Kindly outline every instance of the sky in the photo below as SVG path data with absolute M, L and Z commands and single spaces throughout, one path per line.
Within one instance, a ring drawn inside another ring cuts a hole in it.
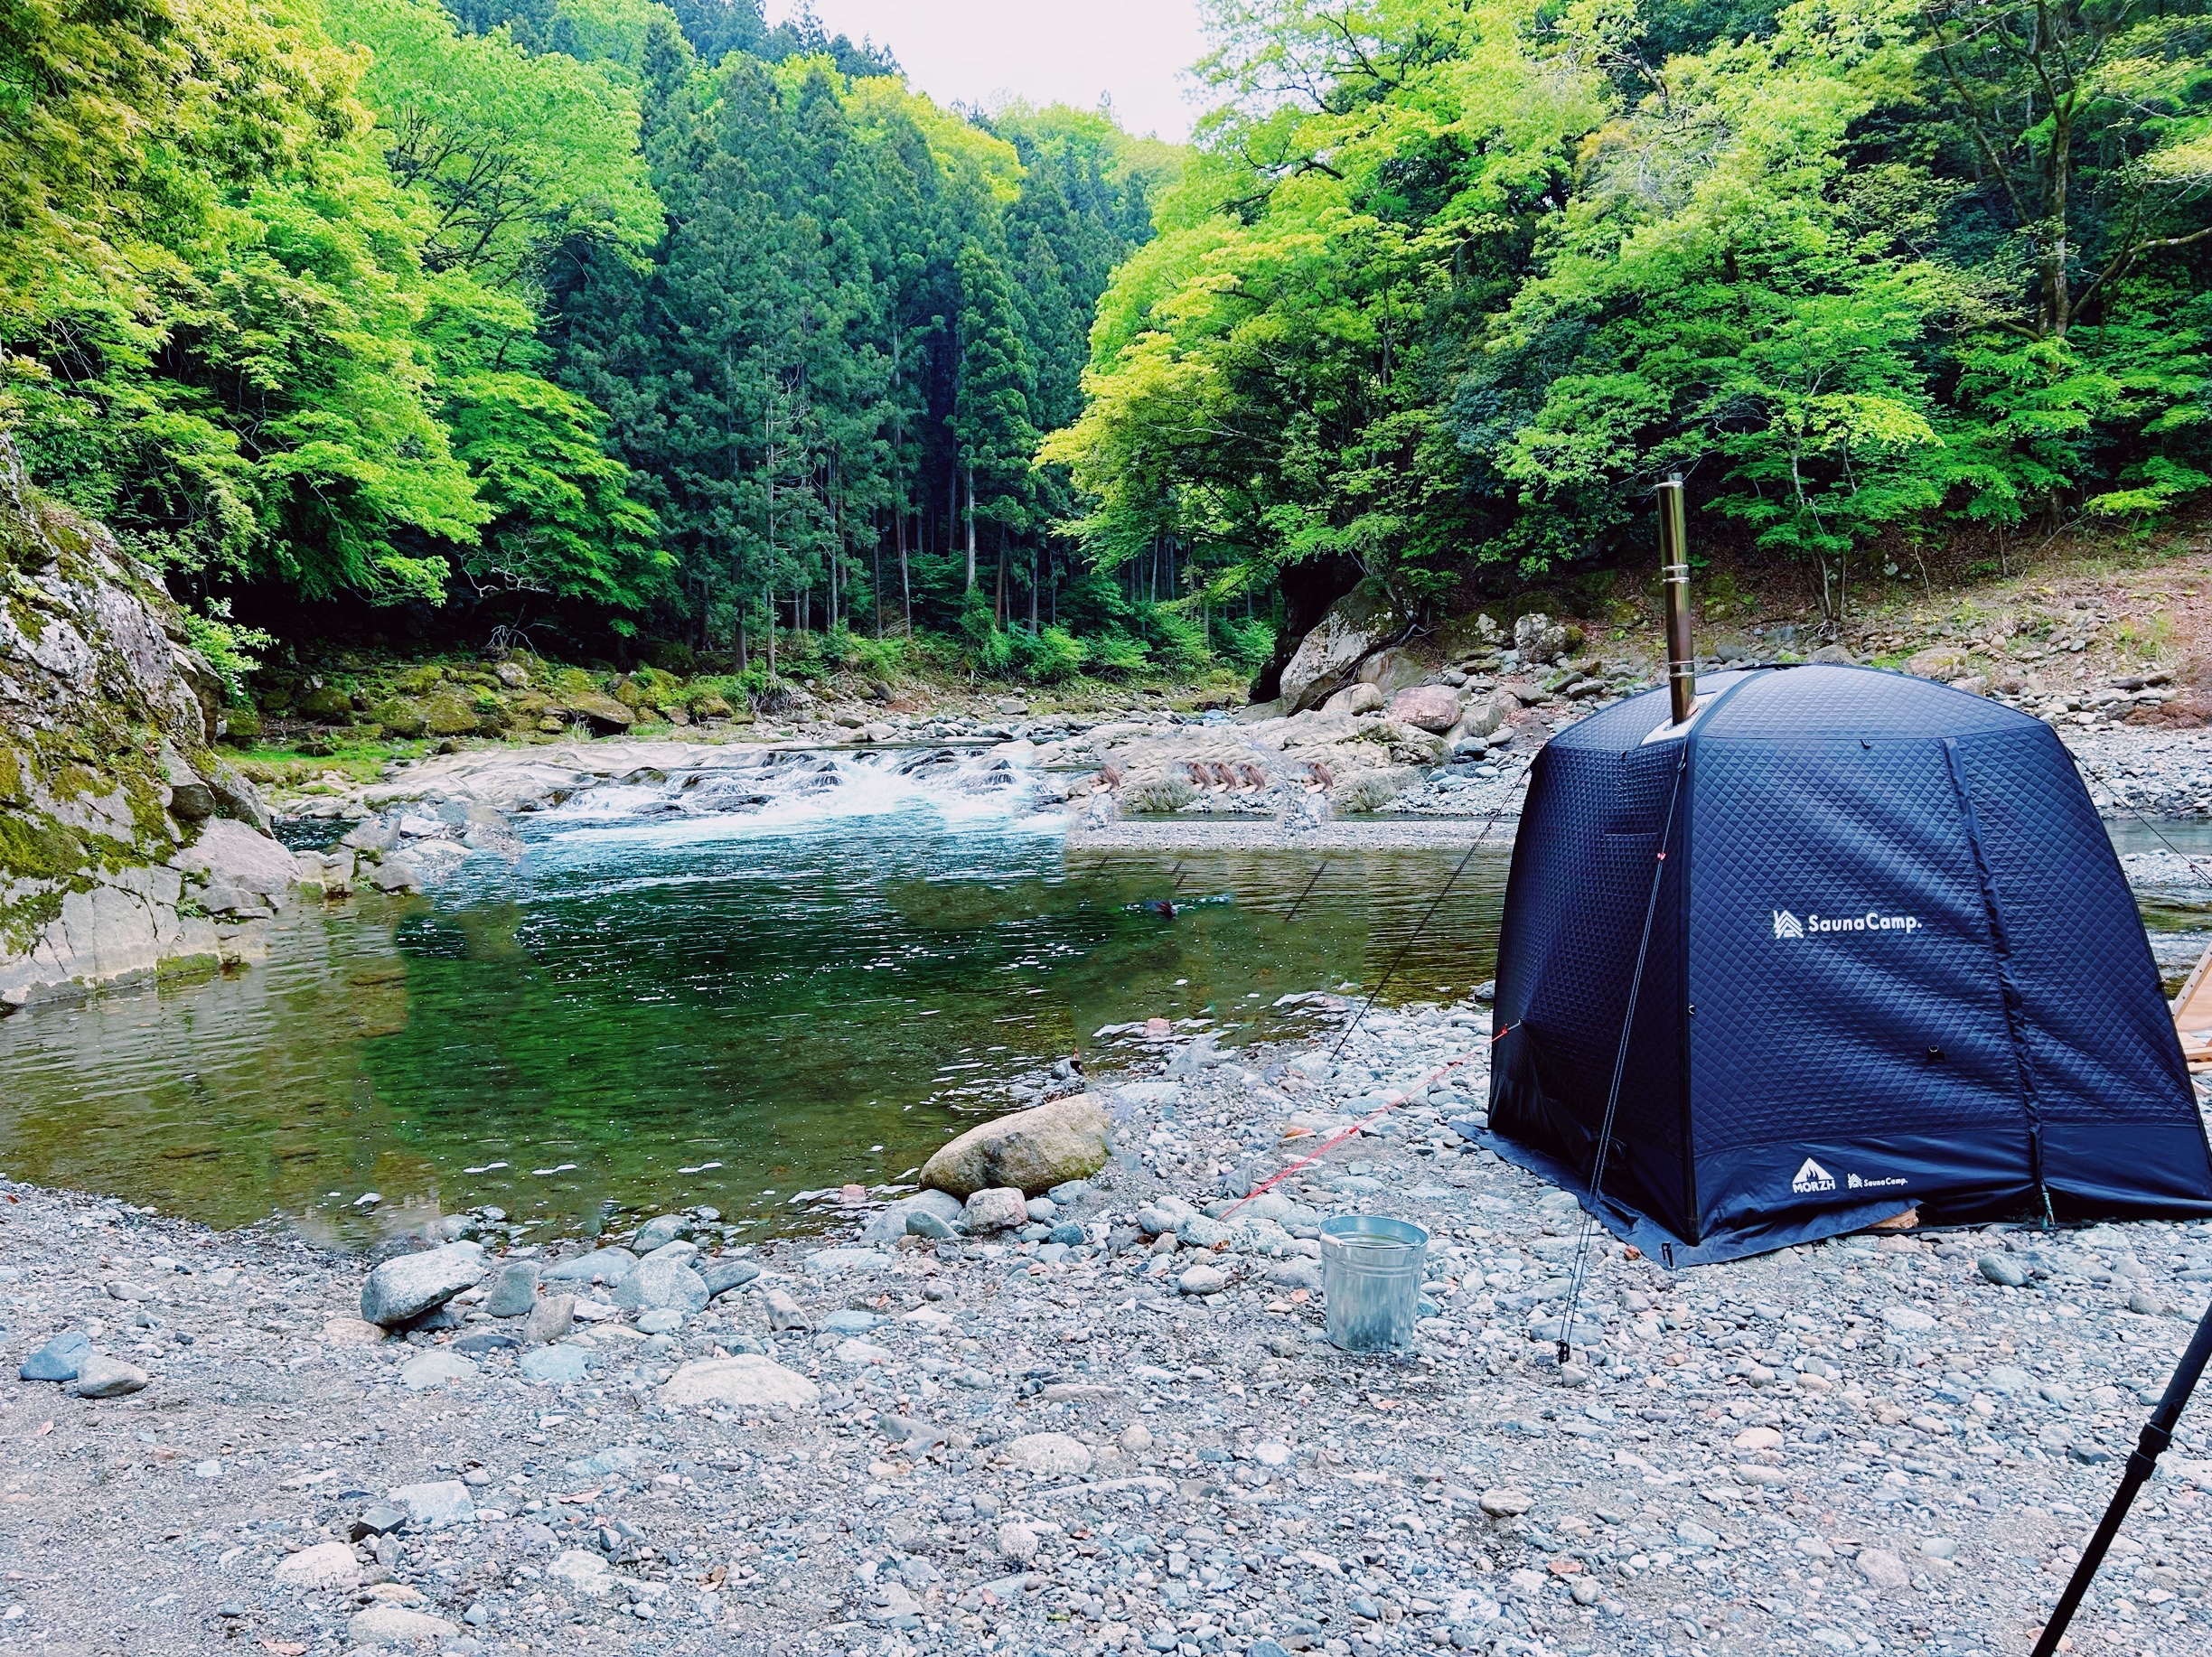
M 869 37 L 891 49 L 914 88 L 944 104 L 989 105 L 1008 95 L 1036 104 L 1061 102 L 1088 109 L 1108 95 L 1124 128 L 1175 140 L 1186 137 L 1203 106 L 1186 100 L 1191 88 L 1183 71 L 1204 51 L 1195 0 L 816 0 L 815 11 L 827 33 Z M 773 21 L 792 8 L 772 5 L 765 8 Z

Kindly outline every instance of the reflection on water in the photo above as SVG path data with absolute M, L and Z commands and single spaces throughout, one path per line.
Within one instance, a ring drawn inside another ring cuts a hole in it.
M 411 1220 L 489 1203 L 561 1230 L 594 1229 L 612 1204 L 651 1210 L 710 1203 L 730 1216 L 786 1216 L 794 1190 L 896 1178 L 972 1113 L 1004 1108 L 1006 1081 L 1088 1044 L 1098 1026 L 1160 1014 L 1265 1029 L 1279 995 L 1372 980 L 1391 962 L 1458 858 L 1439 852 L 1215 853 L 1069 855 L 1017 802 L 887 797 L 801 819 L 670 815 L 651 791 L 531 820 L 520 866 L 477 857 L 433 900 L 375 900 L 286 922 L 265 963 L 235 974 L 0 1021 L 0 1167 L 25 1179 L 102 1191 L 224 1225 L 284 1214 L 314 1235 L 358 1240 Z M 1401 967 L 1391 999 L 1460 995 L 1490 974 L 1507 852 L 1482 853 Z

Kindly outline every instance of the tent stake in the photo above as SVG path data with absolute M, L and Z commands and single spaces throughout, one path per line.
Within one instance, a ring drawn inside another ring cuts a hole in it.
M 2212 1355 L 2212 1304 L 2208 1306 L 2151 1420 L 2142 1429 L 2137 1448 L 2127 1459 L 2120 1486 L 2035 1645 L 2032 1657 L 2053 1657 L 2140 1488 L 2154 1474 L 2157 1458 L 2170 1443 L 2173 1429 Z

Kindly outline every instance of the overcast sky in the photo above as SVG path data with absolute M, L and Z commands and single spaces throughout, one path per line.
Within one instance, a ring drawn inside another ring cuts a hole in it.
M 942 103 L 989 104 L 1001 94 L 1093 108 L 1105 94 L 1126 128 L 1176 140 L 1186 136 L 1200 108 L 1186 101 L 1185 70 L 1204 51 L 1195 0 L 816 0 L 816 13 L 829 33 L 869 37 L 891 48 L 914 87 Z M 772 2 L 766 9 L 773 20 L 792 8 Z

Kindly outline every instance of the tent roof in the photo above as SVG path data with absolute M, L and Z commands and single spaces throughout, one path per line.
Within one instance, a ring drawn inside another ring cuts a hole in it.
M 1748 740 L 1926 739 L 2027 729 L 2041 724 L 2032 716 L 1964 690 L 1903 674 L 1855 666 L 1812 664 L 1730 670 L 1700 676 L 1697 688 L 1707 703 L 1692 727 L 1701 739 Z M 1561 748 L 1617 751 L 1635 747 L 1668 719 L 1668 695 L 1664 688 L 1623 700 L 1556 734 L 1551 744 Z

